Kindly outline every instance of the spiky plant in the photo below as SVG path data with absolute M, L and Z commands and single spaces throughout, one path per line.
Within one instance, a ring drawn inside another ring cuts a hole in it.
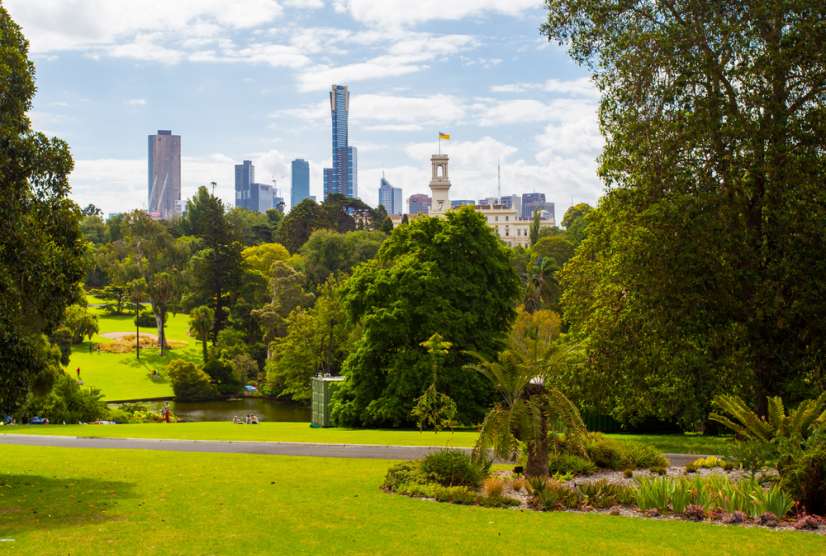
M 796 408 L 787 412 L 780 397 L 767 397 L 767 416 L 763 417 L 754 412 L 743 400 L 736 396 L 724 395 L 716 397 L 712 403 L 723 413 L 713 412 L 709 415 L 710 419 L 724 425 L 736 433 L 741 439 L 766 443 L 782 438 L 804 440 L 818 426 L 826 423 L 826 391 L 817 398 L 804 401 Z
M 500 353 L 495 360 L 490 360 L 477 353 L 468 352 L 478 361 L 466 367 L 487 377 L 501 397 L 484 419 L 473 455 L 478 460 L 485 458 L 491 450 L 497 458 L 509 459 L 515 457 L 520 440 L 525 443 L 527 450 L 526 476 L 535 477 L 547 477 L 548 471 L 549 431 L 554 430 L 565 433 L 572 446 L 582 445 L 581 440 L 587 432 L 578 410 L 559 389 L 549 383 L 556 370 L 567 361 L 577 349 L 558 346 L 559 320 L 557 314 L 547 311 L 538 311 L 532 314 L 521 310 L 508 341 L 508 348 Z

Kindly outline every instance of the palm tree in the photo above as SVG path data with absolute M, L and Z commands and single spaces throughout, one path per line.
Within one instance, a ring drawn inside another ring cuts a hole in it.
M 521 309 L 508 340 L 507 349 L 499 353 L 496 360 L 490 360 L 477 353 L 469 352 L 478 362 L 466 367 L 480 373 L 489 379 L 501 397 L 484 419 L 474 453 L 476 459 L 484 459 L 491 449 L 496 457 L 510 459 L 515 456 L 520 441 L 525 443 L 527 450 L 526 476 L 543 477 L 548 475 L 549 434 L 552 430 L 565 433 L 569 444 L 574 447 L 583 445 L 582 441 L 587 431 L 576 407 L 558 388 L 549 385 L 555 373 L 577 351 L 576 347 L 563 347 L 559 345 L 559 316 L 552 312 L 543 310 L 529 313 Z
M 191 311 L 190 316 L 189 330 L 191 335 L 202 341 L 203 357 L 204 363 L 207 363 L 208 355 L 207 342 L 213 326 L 214 320 L 214 313 L 211 307 L 205 306 L 199 306 Z

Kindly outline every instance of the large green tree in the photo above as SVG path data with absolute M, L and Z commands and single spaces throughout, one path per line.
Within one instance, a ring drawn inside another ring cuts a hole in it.
M 9 414 L 21 403 L 32 385 L 42 392 L 48 391 L 54 376 L 59 370 L 59 353 L 52 348 L 44 335 L 53 332 L 61 322 L 65 308 L 78 298 L 77 284 L 83 276 L 84 249 L 79 226 L 80 210 L 68 197 L 70 189 L 68 177 L 73 167 L 73 161 L 66 142 L 33 131 L 27 114 L 35 91 L 34 67 L 28 58 L 28 43 L 6 10 L 0 5 L 0 200 L 0 341 L 0 413 Z
M 493 233 L 482 216 L 470 208 L 450 212 L 445 218 L 420 218 L 396 229 L 383 244 L 375 258 L 356 268 L 346 287 L 345 301 L 351 321 L 363 324 L 363 333 L 342 367 L 349 380 L 338 392 L 334 413 L 340 423 L 354 425 L 412 425 L 411 409 L 416 400 L 432 382 L 431 358 L 421 344 L 437 332 L 454 347 L 446 357 L 438 379 L 437 390 L 451 397 L 457 404 L 461 422 L 479 422 L 491 399 L 491 388 L 482 377 L 461 370 L 468 360 L 464 350 L 472 350 L 491 356 L 497 352 L 515 314 L 514 306 L 519 292 L 519 282 L 509 260 L 509 251 Z
M 243 260 L 241 254 L 243 245 L 238 241 L 232 226 L 226 218 L 225 209 L 222 201 L 209 193 L 206 187 L 201 186 L 194 197 L 187 202 L 187 211 L 182 223 L 185 231 L 195 236 L 200 240 L 199 249 L 190 260 L 187 271 L 189 288 L 185 297 L 185 304 L 190 307 L 205 304 L 210 306 L 214 313 L 213 329 L 211 336 L 214 344 L 218 334 L 226 325 L 232 307 L 238 299 L 239 291 L 245 283 Z
M 300 249 L 309 283 L 312 287 L 316 287 L 324 283 L 331 274 L 342 273 L 350 273 L 356 265 L 375 256 L 380 246 L 387 236 L 383 232 L 362 230 L 342 233 L 324 229 L 315 231 Z
M 826 3 L 781 0 L 697 2 L 681 1 L 547 0 L 548 20 L 542 31 L 551 39 L 566 45 L 575 60 L 591 69 L 601 94 L 600 122 L 607 141 L 599 169 L 609 191 L 596 211 L 587 217 L 588 235 L 564 271 L 564 309 L 574 331 L 590 340 L 589 365 L 578 376 L 584 393 L 619 418 L 631 420 L 649 416 L 680 419 L 687 424 L 702 421 L 714 394 L 739 389 L 757 401 L 775 394 L 799 400 L 805 391 L 823 389 L 826 358 L 826 162 L 826 29 Z

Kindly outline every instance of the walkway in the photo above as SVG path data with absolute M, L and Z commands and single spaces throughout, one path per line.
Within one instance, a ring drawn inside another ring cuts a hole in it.
M 341 458 L 358 458 L 404 460 L 418 459 L 429 453 L 445 449 L 438 446 L 405 446 L 350 444 L 331 444 L 288 442 L 269 442 L 154 439 L 111 438 L 11 434 L 0 434 L 0 444 L 54 447 L 157 450 L 166 451 L 257 454 L 272 455 L 307 456 Z M 684 465 L 701 456 L 694 454 L 665 454 L 673 465 Z M 456 448 L 463 451 L 470 452 L 470 448 Z

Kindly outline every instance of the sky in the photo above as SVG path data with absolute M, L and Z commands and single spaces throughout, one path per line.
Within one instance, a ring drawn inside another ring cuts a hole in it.
M 450 156 L 451 199 L 479 199 L 497 194 L 497 162 L 501 162 L 501 194 L 542 193 L 555 204 L 558 221 L 571 203 L 595 203 L 603 188 L 596 174 L 596 159 L 603 145 L 596 118 L 598 95 L 586 70 L 573 63 L 563 48 L 539 36 L 545 12 L 540 0 L 0 0 L 27 35 L 39 87 L 30 114 L 35 129 L 68 140 L 75 160 L 71 195 L 81 206 L 92 202 L 107 214 L 147 207 L 147 135 L 164 128 L 182 136 L 182 197 L 191 197 L 199 185 L 217 182 L 215 192 L 232 206 L 234 199 L 234 165 L 248 158 L 256 165 L 256 182 L 276 183 L 289 202 L 290 160 L 302 157 L 311 163 L 311 194 L 322 197 L 322 168 L 331 165 L 331 127 L 328 92 L 332 83 L 348 85 L 351 93 L 349 144 L 358 147 L 359 197 L 375 206 L 382 174 L 408 198 L 413 193 L 429 193 L 430 163 L 439 130 L 453 134 L 441 149 Z

